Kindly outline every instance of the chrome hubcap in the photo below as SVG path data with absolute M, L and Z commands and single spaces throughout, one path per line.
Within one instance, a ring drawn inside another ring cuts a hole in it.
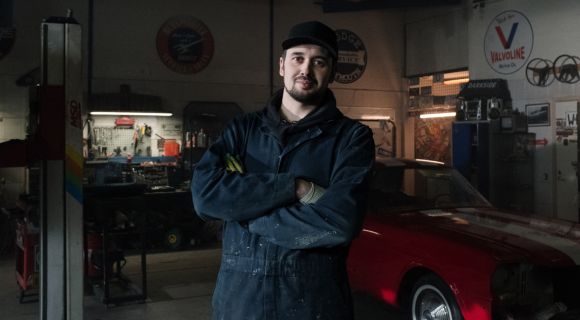
M 434 287 L 426 286 L 417 292 L 416 296 L 413 302 L 413 308 L 414 312 L 413 317 L 414 320 L 453 320 L 448 303 Z

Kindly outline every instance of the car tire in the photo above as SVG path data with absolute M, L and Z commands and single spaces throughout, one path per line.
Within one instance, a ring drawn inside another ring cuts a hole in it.
M 183 238 L 183 234 L 180 228 L 171 228 L 166 232 L 164 237 L 165 241 L 165 245 L 167 249 L 172 250 L 177 250 L 181 247 Z
M 412 320 L 462 320 L 463 318 L 454 296 L 448 285 L 440 278 L 433 274 L 428 274 L 419 278 L 414 284 L 410 301 L 410 314 Z

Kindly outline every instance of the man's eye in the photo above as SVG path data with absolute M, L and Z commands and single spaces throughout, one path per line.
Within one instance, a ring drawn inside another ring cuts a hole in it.
M 299 56 L 295 57 L 292 59 L 296 62 L 303 62 L 304 58 Z
M 322 67 L 326 66 L 326 62 L 323 60 L 315 60 L 314 63 L 314 65 L 321 67 Z

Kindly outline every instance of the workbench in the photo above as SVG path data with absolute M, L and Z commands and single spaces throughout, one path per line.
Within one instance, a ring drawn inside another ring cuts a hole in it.
M 90 264 L 100 271 L 97 277 L 93 279 L 95 293 L 99 294 L 103 303 L 109 305 L 116 305 L 131 301 L 144 302 L 147 297 L 147 264 L 146 260 L 147 248 L 146 242 L 147 232 L 147 212 L 143 203 L 143 195 L 94 196 L 85 197 L 85 222 L 90 221 L 92 223 L 85 223 L 85 235 L 89 232 L 95 232 L 99 235 L 101 243 L 90 256 Z M 138 251 L 140 259 L 141 282 L 139 287 L 123 274 L 122 270 L 126 263 L 122 240 L 123 238 L 137 236 L 140 240 L 140 247 Z M 135 212 L 139 214 L 132 214 L 131 223 L 125 224 L 121 217 Z
M 204 223 L 193 213 L 190 191 L 178 190 L 158 192 L 146 192 L 134 185 L 130 188 L 105 188 L 93 189 L 89 188 L 85 195 L 85 223 L 86 235 L 90 232 L 97 233 L 100 237 L 100 245 L 88 255 L 93 260 L 86 263 L 97 263 L 97 268 L 100 272 L 92 279 L 95 284 L 96 291 L 102 295 L 102 302 L 108 305 L 115 305 L 130 301 L 144 302 L 147 297 L 147 254 L 158 234 L 164 234 L 166 248 L 173 250 L 179 248 L 184 240 L 184 231 L 187 227 L 193 233 Z M 138 285 L 131 283 L 122 271 L 125 262 L 124 255 L 128 252 L 138 254 L 140 258 L 140 266 L 141 280 Z M 113 287 L 118 284 L 122 284 L 127 288 L 126 292 L 120 292 Z M 99 257 L 92 257 L 96 253 Z

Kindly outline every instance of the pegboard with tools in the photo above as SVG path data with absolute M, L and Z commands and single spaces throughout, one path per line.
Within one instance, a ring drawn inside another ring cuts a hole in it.
M 134 128 L 114 127 L 97 127 L 93 128 L 93 148 L 96 151 L 97 157 L 112 157 L 143 156 L 152 156 L 151 143 L 152 128 L 146 125 L 145 125 Z

